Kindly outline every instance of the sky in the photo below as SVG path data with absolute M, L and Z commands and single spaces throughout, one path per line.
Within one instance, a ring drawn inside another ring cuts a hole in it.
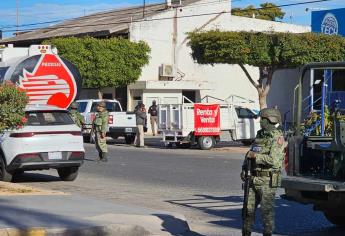
M 17 17 L 16 18 L 17 7 L 16 2 L 18 2 L 19 24 L 20 25 L 19 29 L 24 30 L 27 28 L 40 27 L 52 25 L 62 20 L 107 10 L 143 4 L 143 0 L 0 0 L 1 5 L 0 12 L 0 28 L 3 32 L 3 37 L 10 37 L 16 31 Z M 288 23 L 310 25 L 311 19 L 311 10 L 318 10 L 340 8 L 345 7 L 345 0 L 332 0 L 328 2 L 308 4 L 306 5 L 290 7 L 284 7 L 283 10 L 287 13 L 283 21 Z M 275 3 L 277 5 L 301 2 L 309 1 L 311 0 L 232 0 L 232 7 L 244 7 L 249 5 L 253 5 L 257 7 L 262 3 L 267 2 Z M 165 0 L 145 0 L 147 4 L 163 2 Z M 22 26 L 25 24 L 32 24 L 41 23 L 43 22 L 51 22 L 49 23 L 31 26 Z M 306 7 L 310 9 L 309 11 L 306 11 Z

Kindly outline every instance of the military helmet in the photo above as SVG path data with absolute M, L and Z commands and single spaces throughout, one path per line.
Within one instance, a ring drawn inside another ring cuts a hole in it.
M 265 108 L 260 111 L 260 117 L 262 118 L 266 118 L 272 123 L 276 124 L 281 122 L 281 114 L 279 110 L 274 108 Z
M 103 101 L 100 102 L 96 105 L 104 108 L 106 107 L 106 103 Z
M 78 104 L 75 102 L 73 102 L 70 107 L 72 109 L 78 109 Z

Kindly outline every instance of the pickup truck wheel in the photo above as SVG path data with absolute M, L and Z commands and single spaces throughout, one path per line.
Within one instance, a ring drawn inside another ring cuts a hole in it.
M 199 145 L 202 150 L 209 150 L 215 146 L 215 139 L 213 137 L 209 136 L 201 136 L 200 138 L 199 136 L 198 143 Z
M 12 181 L 12 177 L 13 177 L 11 173 L 7 172 L 6 168 L 6 164 L 2 156 L 0 154 L 0 181 L 6 182 L 10 182 Z
M 345 226 L 345 215 L 338 215 L 333 213 L 335 212 L 325 211 L 324 214 L 328 221 L 329 221 L 333 224 L 334 224 L 338 226 Z
M 90 143 L 90 136 L 83 136 L 83 139 L 84 143 Z
M 126 136 L 125 139 L 125 143 L 128 144 L 133 144 L 135 139 L 135 136 Z
M 60 179 L 64 181 L 73 181 L 77 178 L 78 174 L 78 167 L 63 167 L 65 168 L 61 168 L 57 169 Z

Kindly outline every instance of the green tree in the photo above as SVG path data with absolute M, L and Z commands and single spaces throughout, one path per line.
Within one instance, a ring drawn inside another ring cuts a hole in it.
M 8 83 L 3 83 L 5 84 L 0 85 L 0 108 L 1 106 L 0 113 L 0 133 L 8 129 L 13 129 L 18 128 L 24 124 L 26 120 L 25 115 L 24 109 L 28 102 L 28 99 L 25 93 L 21 91 L 16 87 L 12 84 Z
M 233 8 L 231 11 L 232 15 L 254 18 L 273 21 L 276 21 L 277 19 L 281 20 L 285 17 L 285 12 L 283 12 L 281 8 L 280 8 L 276 5 L 275 4 L 266 2 L 267 3 L 264 3 L 260 4 L 260 8 L 255 8 L 255 6 L 251 5 L 248 6 L 244 8 Z
M 330 36 L 322 34 L 310 33 L 292 34 L 294 33 L 268 33 L 246 32 L 230 32 L 210 31 L 208 32 L 194 32 L 189 34 L 189 44 L 192 49 L 192 56 L 199 64 L 238 64 L 242 69 L 249 80 L 258 91 L 260 108 L 267 107 L 266 97 L 271 87 L 274 72 L 279 69 L 288 68 L 295 68 L 313 62 L 345 61 L 345 38 L 338 36 Z M 245 65 L 249 65 L 259 67 L 260 75 L 258 81 L 255 81 L 247 70 Z
M 142 67 L 148 63 L 150 50 L 149 46 L 144 41 L 136 42 L 132 42 L 126 39 L 119 38 L 103 39 L 97 39 L 89 37 L 83 38 L 69 37 L 71 38 L 57 38 L 42 42 L 45 44 L 51 44 L 57 47 L 60 55 L 73 63 L 79 70 L 84 80 L 83 86 L 87 88 L 96 88 L 99 92 L 99 97 L 103 97 L 99 89 L 106 87 L 122 87 L 138 80 L 142 72 Z

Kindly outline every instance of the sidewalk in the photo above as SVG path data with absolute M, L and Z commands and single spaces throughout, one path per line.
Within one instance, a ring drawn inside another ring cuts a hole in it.
M 44 195 L 20 194 L 11 194 L 4 196 L 0 196 L 0 236 L 18 236 L 65 235 L 93 235 L 97 236 L 106 235 L 132 236 L 157 235 L 182 235 L 190 231 L 184 216 L 178 214 L 132 206 L 128 206 L 120 205 L 80 196 L 55 193 Z M 21 185 L 12 184 L 20 188 Z

